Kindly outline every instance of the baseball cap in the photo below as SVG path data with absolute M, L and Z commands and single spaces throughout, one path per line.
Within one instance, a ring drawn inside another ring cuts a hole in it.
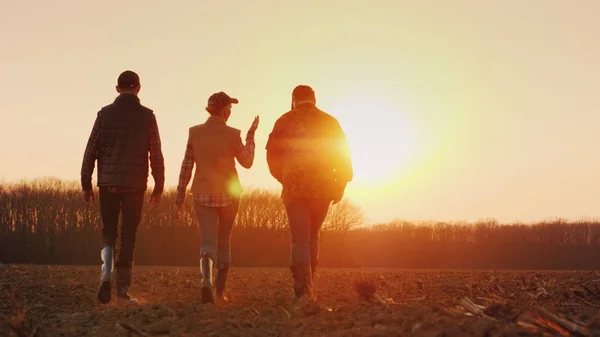
M 117 85 L 121 88 L 134 88 L 140 85 L 140 80 L 138 75 L 134 72 L 130 70 L 126 70 L 120 74 L 117 81 Z
M 238 104 L 239 100 L 231 97 L 225 93 L 221 91 L 213 94 L 209 97 L 207 106 L 206 110 L 210 112 L 216 112 L 220 111 L 229 104 Z

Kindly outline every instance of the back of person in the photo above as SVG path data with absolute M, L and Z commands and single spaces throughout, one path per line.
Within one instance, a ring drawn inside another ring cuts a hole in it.
M 235 128 L 228 126 L 218 119 L 214 118 L 210 118 L 204 123 L 190 128 L 189 134 L 190 142 L 192 147 L 194 160 L 196 167 L 191 189 L 192 193 L 230 193 L 237 196 L 241 193 L 241 187 L 235 164 L 235 158 L 238 142 L 240 138 L 241 131 Z
M 311 104 L 300 104 L 280 118 L 274 127 L 275 137 L 281 139 L 280 147 L 281 155 L 281 174 L 280 181 L 283 187 L 283 197 L 301 197 L 322 198 L 333 200 L 337 194 L 337 180 L 351 180 L 351 166 L 343 132 L 337 120 L 332 116 Z
M 287 215 L 292 242 L 291 253 L 291 269 L 294 282 L 293 287 L 296 299 L 307 298 L 313 300 L 312 277 L 318 263 L 320 229 L 327 215 L 331 203 L 335 204 L 342 199 L 347 183 L 352 180 L 352 168 L 348 146 L 343 130 L 335 118 L 317 108 L 315 94 L 309 86 L 299 85 L 292 91 L 292 110 L 286 113 L 277 120 L 267 142 L 267 161 L 271 175 L 283 185 L 282 196 Z
M 141 105 L 138 95 L 141 88 L 139 76 L 135 72 L 127 70 L 119 75 L 115 89 L 119 94 L 114 102 L 102 108 L 98 113 L 85 150 L 81 171 L 81 181 L 85 201 L 91 204 L 95 198 L 92 182 L 92 176 L 97 160 L 100 209 L 102 224 L 101 272 L 97 298 L 102 303 L 111 302 L 113 276 L 115 280 L 118 301 L 137 303 L 136 299 L 128 293 L 131 284 L 137 231 L 140 222 L 148 179 L 150 166 L 155 184 L 150 200 L 153 205 L 157 205 L 164 190 L 164 162 L 158 125 L 153 111 Z M 115 248 L 120 234 L 119 250 Z
M 147 183 L 149 166 L 148 161 L 149 144 L 148 139 L 153 119 L 153 111 L 141 105 L 137 95 L 123 94 L 118 97 L 115 102 L 103 108 L 99 113 L 99 117 L 101 124 L 98 158 L 98 186 L 114 186 L 134 188 L 145 190 Z
M 192 172 L 196 166 L 191 189 L 194 200 L 194 207 L 201 235 L 200 260 L 200 270 L 202 277 L 201 302 L 215 302 L 215 294 L 217 302 L 227 302 L 227 298 L 224 294 L 228 272 L 231 261 L 231 235 L 235 219 L 237 215 L 242 190 L 235 164 L 235 159 L 245 168 L 249 169 L 253 165 L 255 148 L 254 134 L 260 120 L 257 115 L 246 135 L 246 145 L 242 143 L 239 129 L 227 126 L 227 122 L 231 114 L 232 104 L 237 104 L 238 100 L 221 91 L 210 96 L 206 109 L 210 116 L 205 123 L 190 127 L 184 158 L 182 162 L 177 191 L 176 205 L 181 209 L 183 205 L 188 184 L 192 177 Z M 215 261 L 217 273 L 213 284 L 212 269 Z

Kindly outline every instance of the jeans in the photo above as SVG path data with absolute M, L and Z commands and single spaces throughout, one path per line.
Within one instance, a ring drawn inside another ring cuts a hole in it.
M 239 206 L 239 200 L 234 200 L 230 205 L 219 207 L 204 206 L 195 200 L 194 205 L 195 211 L 201 234 L 201 243 L 200 254 L 207 253 L 210 258 L 216 261 L 216 269 L 223 269 L 229 268 L 231 261 L 231 235 L 235 218 L 236 218 Z
M 304 265 L 310 265 L 314 271 L 318 263 L 320 230 L 327 215 L 331 201 L 327 199 L 317 198 L 290 198 L 284 201 L 291 235 L 291 258 L 293 267 Z
M 117 252 L 115 267 L 128 268 L 132 269 L 136 242 L 136 237 L 144 201 L 145 191 L 141 191 L 117 193 L 110 192 L 108 187 L 100 187 L 99 193 L 100 209 L 102 224 L 102 247 L 111 246 L 116 248 L 116 243 L 118 235 L 119 223 L 119 217 L 122 217 L 121 225 L 120 246 Z

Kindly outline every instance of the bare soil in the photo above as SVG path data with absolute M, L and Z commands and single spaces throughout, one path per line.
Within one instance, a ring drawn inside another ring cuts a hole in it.
M 540 336 L 544 335 L 585 336 L 600 336 L 596 329 L 600 328 L 600 273 L 592 271 L 557 272 L 537 271 L 355 270 L 319 269 L 315 282 L 317 305 L 304 304 L 299 309 L 293 306 L 291 291 L 291 277 L 289 269 L 232 269 L 228 284 L 229 305 L 200 304 L 200 277 L 198 268 L 184 267 L 136 267 L 132 292 L 141 302 L 137 305 L 98 304 L 95 294 L 100 267 L 0 265 L 0 336 L 297 336 Z

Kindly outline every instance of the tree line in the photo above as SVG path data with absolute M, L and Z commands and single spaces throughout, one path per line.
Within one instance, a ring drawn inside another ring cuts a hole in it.
M 500 224 L 492 219 L 474 223 L 414 222 L 395 220 L 388 223 L 365 226 L 363 212 L 357 205 L 347 199 L 332 207 L 324 224 L 321 239 L 320 267 L 349 268 L 359 267 L 400 268 L 565 269 L 600 269 L 600 222 L 582 221 L 571 222 L 561 219 L 533 224 Z M 83 202 L 79 183 L 50 178 L 0 185 L 0 263 L 15 263 L 96 265 L 100 263 L 101 224 L 98 203 L 90 206 Z M 232 265 L 248 267 L 285 267 L 289 265 L 290 241 L 286 213 L 277 190 L 252 189 L 244 192 L 232 236 Z M 175 188 L 167 189 L 158 207 L 145 206 L 138 233 L 136 265 L 197 265 L 199 257 L 200 233 L 194 216 L 192 198 L 187 197 L 183 212 L 177 212 L 174 207 Z

